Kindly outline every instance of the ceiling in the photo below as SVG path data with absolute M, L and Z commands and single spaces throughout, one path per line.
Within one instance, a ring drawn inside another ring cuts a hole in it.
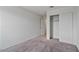
M 24 8 L 32 12 L 42 16 L 45 15 L 47 10 L 51 8 L 48 6 L 24 6 L 21 8 Z
M 50 11 L 56 9 L 70 7 L 68 6 L 23 6 L 21 7 L 29 11 L 41 16 L 46 15 L 46 11 Z

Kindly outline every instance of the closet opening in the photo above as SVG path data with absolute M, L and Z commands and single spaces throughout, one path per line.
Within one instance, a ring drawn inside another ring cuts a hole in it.
M 51 16 L 50 17 L 50 39 L 59 39 L 59 15 L 53 15 Z

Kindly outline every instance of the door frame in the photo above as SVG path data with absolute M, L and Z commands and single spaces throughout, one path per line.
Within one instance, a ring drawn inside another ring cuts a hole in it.
M 46 33 L 46 37 L 49 41 L 50 39 L 50 16 L 56 15 L 60 15 L 57 13 L 55 14 L 47 14 L 46 25 L 46 30 L 47 28 Z

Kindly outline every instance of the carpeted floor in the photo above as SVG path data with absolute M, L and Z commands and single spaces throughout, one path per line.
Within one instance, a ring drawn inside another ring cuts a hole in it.
M 8 48 L 0 51 L 3 52 L 78 52 L 78 50 L 76 46 L 75 45 L 62 42 L 58 42 L 60 41 L 55 39 L 47 40 L 44 36 L 41 36 L 34 38 L 27 41 L 14 46 Z

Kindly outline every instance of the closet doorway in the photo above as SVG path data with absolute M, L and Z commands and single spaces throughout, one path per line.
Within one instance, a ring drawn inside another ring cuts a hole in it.
M 51 16 L 50 17 L 50 39 L 59 39 L 59 15 L 53 15 Z

